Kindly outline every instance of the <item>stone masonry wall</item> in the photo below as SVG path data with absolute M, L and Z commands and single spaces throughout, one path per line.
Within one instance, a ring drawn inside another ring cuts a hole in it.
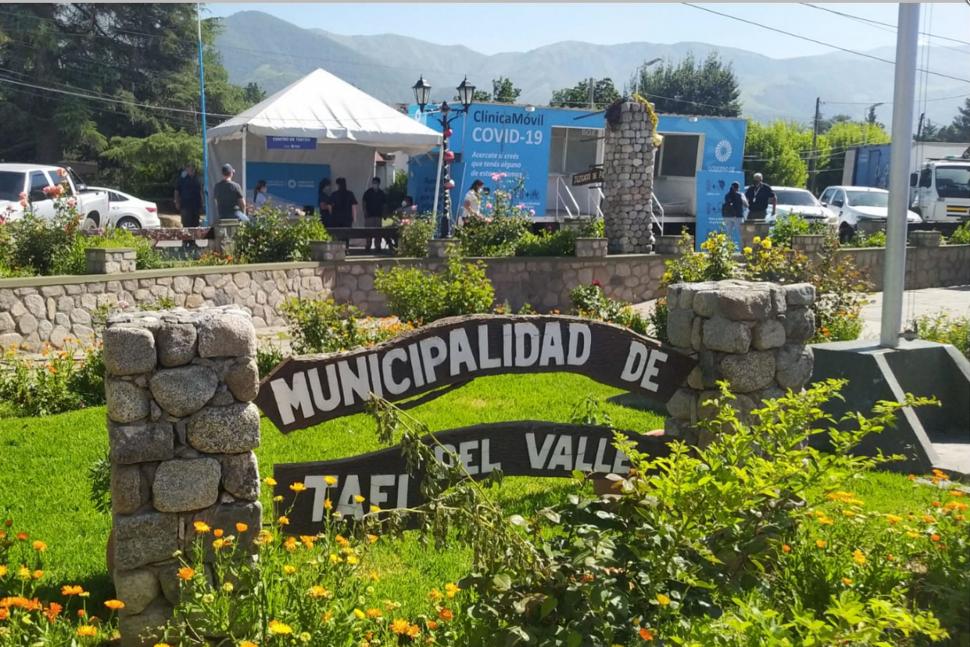
M 734 407 L 743 416 L 759 406 L 763 400 L 781 396 L 786 389 L 800 390 L 811 377 L 813 366 L 812 350 L 805 345 L 815 332 L 814 315 L 810 308 L 815 298 L 814 286 L 807 284 L 783 285 L 727 280 L 717 282 L 676 284 L 668 289 L 668 337 L 674 347 L 697 358 L 698 364 L 688 377 L 687 384 L 677 391 L 667 404 L 669 415 L 665 427 L 668 434 L 685 438 L 692 442 L 705 442 L 707 434 L 695 427 L 698 421 L 712 416 L 715 410 L 704 402 L 720 396 L 716 381 L 726 380 L 735 396 Z
M 609 252 L 613 254 L 645 253 L 651 251 L 654 240 L 651 228 L 652 192 L 654 158 L 653 127 L 645 105 L 635 101 L 628 101 L 617 104 L 608 109 L 603 172 L 603 188 L 606 198 L 605 221 Z
M 156 644 L 154 629 L 166 622 L 179 595 L 177 550 L 190 553 L 197 544 L 196 521 L 222 530 L 241 545 L 250 546 L 261 525 L 260 483 L 254 449 L 260 444 L 259 411 L 252 402 L 258 392 L 255 333 L 249 313 L 231 306 L 220 308 L 120 314 L 110 317 L 104 335 L 104 348 L 112 504 L 112 533 L 107 556 L 117 596 L 127 606 L 119 613 L 123 646 Z
M 919 289 L 932 287 L 970 285 L 970 245 L 947 245 L 938 247 L 906 247 L 906 272 L 905 283 L 906 289 Z M 839 254 L 851 257 L 855 264 L 866 274 L 874 291 L 882 291 L 885 252 L 885 248 L 840 249 Z

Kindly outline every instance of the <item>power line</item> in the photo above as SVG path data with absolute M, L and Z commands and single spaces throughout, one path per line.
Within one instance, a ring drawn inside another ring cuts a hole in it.
M 802 1 L 802 5 L 818 10 L 823 11 L 859 21 L 890 28 L 891 31 L 896 32 L 897 25 L 855 15 L 831 9 Z M 919 34 L 942 40 L 946 40 L 964 45 L 970 45 L 970 41 L 966 41 L 936 34 L 926 31 L 920 31 Z M 964 50 L 955 48 L 950 48 L 969 53 Z
M 894 65 L 895 61 L 844 47 L 831 43 L 756 22 L 701 6 L 690 3 L 684 1 L 684 5 L 692 8 L 740 22 L 789 36 L 862 57 Z M 929 70 L 921 70 L 919 70 L 940 77 L 967 83 L 970 83 L 970 79 L 963 78 Z

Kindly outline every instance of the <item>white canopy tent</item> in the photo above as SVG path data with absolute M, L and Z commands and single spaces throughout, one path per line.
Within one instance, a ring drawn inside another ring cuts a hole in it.
M 210 188 L 221 179 L 221 167 L 227 162 L 237 170 L 236 180 L 241 184 L 248 200 L 252 199 L 251 188 L 258 178 L 247 177 L 247 161 L 286 164 L 325 164 L 330 166 L 332 178 L 346 177 L 349 189 L 360 196 L 372 177 L 376 152 L 389 153 L 400 152 L 411 155 L 427 152 L 440 145 L 440 134 L 322 69 L 318 69 L 242 113 L 208 130 L 207 137 L 210 214 L 215 212 Z M 308 148 L 290 149 L 269 148 L 268 138 L 314 138 Z

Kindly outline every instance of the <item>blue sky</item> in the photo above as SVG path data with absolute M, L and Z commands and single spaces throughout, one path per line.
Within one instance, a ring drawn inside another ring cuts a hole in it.
M 346 35 L 394 33 L 415 37 L 441 44 L 462 44 L 486 54 L 508 51 L 523 51 L 561 40 L 577 40 L 605 44 L 639 41 L 670 43 L 696 41 L 742 48 L 777 58 L 785 58 L 829 52 L 829 48 L 717 16 L 681 4 L 661 4 L 451 3 L 314 3 L 292 4 L 263 3 L 229 4 L 207 4 L 213 15 L 224 16 L 243 10 L 260 10 L 306 28 L 320 28 Z M 763 4 L 715 4 L 706 6 L 722 12 L 853 49 L 867 50 L 896 44 L 893 29 L 871 25 L 799 4 Z M 970 41 L 970 3 L 962 2 L 923 4 L 923 31 Z M 895 4 L 864 4 L 834 3 L 821 6 L 894 25 L 898 16 Z

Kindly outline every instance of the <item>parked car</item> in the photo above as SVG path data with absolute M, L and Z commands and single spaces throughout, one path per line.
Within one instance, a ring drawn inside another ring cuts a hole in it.
M 888 215 L 888 202 L 889 192 L 885 189 L 855 186 L 830 186 L 825 189 L 820 197 L 820 203 L 838 213 L 839 239 L 844 242 L 848 241 L 860 227 L 868 231 L 884 228 Z M 907 210 L 907 224 L 922 223 L 920 216 L 912 211 Z
M 766 216 L 766 222 L 773 223 L 778 216 L 791 215 L 793 214 L 810 221 L 823 222 L 834 227 L 838 225 L 838 216 L 831 210 L 820 203 L 811 192 L 805 189 L 789 187 L 773 187 L 777 200 L 777 209 Z
M 109 201 L 109 213 L 107 225 L 132 230 L 154 228 L 161 227 L 156 203 L 144 200 L 118 190 L 99 187 L 92 187 L 93 189 L 107 192 Z
M 109 211 L 108 193 L 87 187 L 78 175 L 69 167 L 8 163 L 0 163 L 0 212 L 5 213 L 8 220 L 16 220 L 23 216 L 25 208 L 22 202 L 22 198 L 36 215 L 42 218 L 53 218 L 55 214 L 54 198 L 46 193 L 44 189 L 56 185 L 63 186 L 66 198 L 74 198 L 77 202 L 76 208 L 83 216 L 82 227 L 87 228 L 97 228 L 103 226 Z

